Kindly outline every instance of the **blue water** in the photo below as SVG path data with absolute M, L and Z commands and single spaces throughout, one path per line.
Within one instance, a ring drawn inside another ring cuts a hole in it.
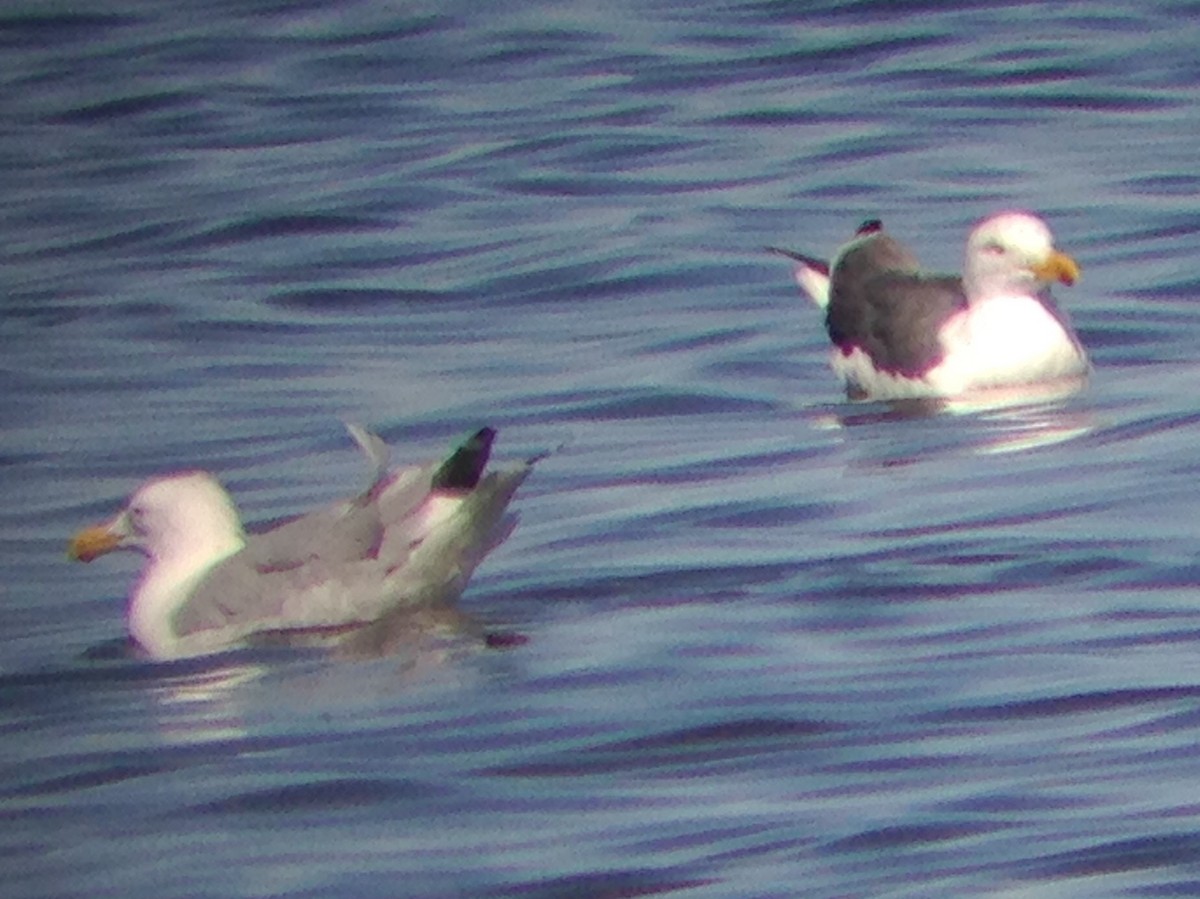
M 670 3 L 117 2 L 8 6 L 0 14 L 0 310 L 0 853 L 5 897 L 1053 897 L 1200 896 L 1200 614 L 1198 610 L 1199 242 L 1200 29 L 1194 4 Z M 552 449 L 516 498 L 522 526 L 477 572 L 460 611 L 526 642 L 491 650 L 444 628 L 417 629 L 394 656 L 354 662 L 274 649 L 159 665 L 121 657 L 122 602 L 138 560 L 64 561 L 66 537 L 112 510 L 144 476 L 190 466 L 216 471 L 252 521 L 291 514 L 356 489 L 364 473 L 340 419 L 377 426 L 403 459 L 425 460 L 485 422 L 498 428 L 500 461 Z M 913 417 L 844 402 L 828 369 L 820 319 L 764 244 L 828 255 L 863 218 L 880 217 L 933 267 L 954 269 L 971 222 L 1009 206 L 1037 209 L 1085 271 L 1081 284 L 1060 294 L 1097 366 L 1084 393 L 1047 405 Z

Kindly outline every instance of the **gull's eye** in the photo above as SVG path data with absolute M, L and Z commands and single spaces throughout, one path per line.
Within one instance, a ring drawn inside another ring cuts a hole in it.
M 1005 249 L 1003 245 L 995 241 L 991 241 L 984 244 L 982 248 L 983 252 L 989 255 L 997 256 L 1005 254 Z
M 135 505 L 129 508 L 127 514 L 128 520 L 132 529 L 138 533 L 145 533 L 145 520 L 147 515 L 146 511 L 143 507 Z

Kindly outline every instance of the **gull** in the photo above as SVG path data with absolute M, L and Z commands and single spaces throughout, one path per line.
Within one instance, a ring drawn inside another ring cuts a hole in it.
M 231 496 L 211 473 L 189 470 L 154 478 L 141 485 L 114 518 L 76 533 L 67 550 L 70 558 L 87 562 L 116 549 L 131 549 L 146 557 L 128 600 L 127 622 L 130 635 L 147 655 L 160 660 L 202 655 L 253 642 L 255 638 L 346 634 L 379 620 L 393 610 L 449 603 L 458 598 L 476 567 L 515 528 L 516 516 L 505 509 L 537 458 L 510 469 L 483 474 L 496 431 L 481 428 L 443 461 L 389 470 L 390 453 L 381 438 L 358 425 L 346 426 L 373 466 L 370 486 L 362 493 L 258 533 L 247 533 Z
M 1055 248 L 1050 230 L 1041 218 L 1026 212 L 1003 212 L 984 219 L 968 235 L 962 277 L 921 272 L 915 257 L 875 219 L 865 222 L 829 265 L 817 258 L 773 247 L 767 249 L 793 260 L 795 281 L 825 313 L 826 328 L 833 343 L 830 364 L 851 399 L 884 399 L 956 397 L 982 390 L 1083 379 L 1090 369 L 1087 354 L 1064 312 L 1057 305 L 1048 290 L 1053 281 L 1072 286 L 1079 277 L 1079 266 L 1071 257 Z

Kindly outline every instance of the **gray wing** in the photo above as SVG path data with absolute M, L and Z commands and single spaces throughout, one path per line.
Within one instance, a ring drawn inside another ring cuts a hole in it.
M 264 573 L 244 550 L 213 567 L 195 588 L 186 602 L 175 615 L 174 626 L 181 638 L 205 631 L 234 629 L 247 630 L 267 621 L 277 621 L 282 617 L 285 601 L 296 587 L 297 572 L 304 565 L 295 565 L 284 570 Z
M 379 494 L 394 477 L 386 471 L 391 453 L 381 438 L 359 425 L 347 423 L 346 428 L 372 465 L 369 486 L 357 496 L 285 522 L 267 530 L 247 536 L 247 557 L 262 571 L 289 569 L 317 558 L 331 562 L 348 562 L 373 557 L 383 534 L 383 522 L 377 499 Z
M 228 643 L 255 631 L 324 628 L 335 627 L 368 621 L 377 613 L 387 574 L 383 567 L 373 560 L 336 565 L 318 559 L 281 571 L 262 572 L 249 560 L 239 554 L 215 566 L 197 587 L 176 615 L 173 625 L 181 638 L 207 631 L 229 631 Z
M 519 467 L 489 474 L 467 495 L 451 516 L 409 543 L 404 543 L 409 534 L 399 534 L 397 548 L 404 557 L 403 566 L 390 568 L 391 594 L 401 603 L 453 601 L 462 592 L 474 571 L 488 554 L 507 539 L 517 524 L 518 515 L 506 511 L 515 493 L 532 469 L 532 462 Z M 381 562 L 388 563 L 386 548 L 381 554 Z
M 899 273 L 918 274 L 920 270 L 918 260 L 906 247 L 886 233 L 876 230 L 856 238 L 839 252 L 831 268 L 831 289 L 853 292 L 884 273 Z
M 493 435 L 478 433 L 445 462 L 399 470 L 379 479 L 346 511 L 334 506 L 282 526 L 211 569 L 175 617 L 175 627 L 181 638 L 212 630 L 229 630 L 242 636 L 256 631 L 327 628 L 371 622 L 395 607 L 453 601 L 461 593 L 475 568 L 491 550 L 509 536 L 517 518 L 505 510 L 535 462 L 480 478 Z M 351 551 L 360 513 L 382 523 L 368 557 Z M 331 523 L 345 533 L 335 552 L 322 541 L 321 527 Z M 455 506 L 447 516 L 430 516 L 430 504 L 448 500 Z
M 440 500 L 447 501 L 469 497 L 479 488 L 496 433 L 492 428 L 483 428 L 472 435 L 442 461 L 395 472 L 378 492 L 378 504 L 383 530 L 376 556 L 392 570 L 404 565 L 411 553 L 437 524 L 435 510 L 431 507 Z
M 474 570 L 487 554 L 506 539 L 517 525 L 518 515 L 505 511 L 514 494 L 530 472 L 535 459 L 521 467 L 488 475 L 467 499 L 447 528 L 440 530 L 414 548 L 410 565 L 396 575 L 395 594 L 397 598 L 376 619 L 340 638 L 340 649 L 349 654 L 374 656 L 394 651 L 418 630 L 456 631 L 481 634 L 478 624 L 458 611 L 453 604 L 466 587 Z
M 825 319 L 830 339 L 845 352 L 857 348 L 867 353 L 879 369 L 910 377 L 918 376 L 939 362 L 944 354 L 938 335 L 941 325 L 950 317 L 967 306 L 960 277 L 920 274 L 915 256 L 888 235 L 875 233 L 849 247 L 838 259 L 831 274 L 830 302 Z
M 406 526 L 434 490 L 469 490 L 475 487 L 488 460 L 495 430 L 484 428 L 472 435 L 444 460 L 387 472 L 389 451 L 378 436 L 360 426 L 347 424 L 348 429 L 372 465 L 372 479 L 366 490 L 358 496 L 291 520 L 248 538 L 245 558 L 263 573 L 295 568 L 318 560 L 332 566 L 378 557 L 386 531 Z M 392 558 L 389 563 L 394 566 L 403 560 Z
M 382 536 L 383 527 L 377 503 L 357 498 L 297 518 L 264 532 L 247 536 L 246 556 L 261 571 L 276 571 L 294 568 L 316 559 L 323 559 L 330 563 L 354 561 L 373 557 Z

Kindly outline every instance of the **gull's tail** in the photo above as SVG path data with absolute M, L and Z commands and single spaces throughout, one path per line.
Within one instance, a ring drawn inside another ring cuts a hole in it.
M 800 287 L 820 309 L 825 310 L 829 304 L 830 273 L 831 267 L 829 263 L 821 259 L 783 248 L 768 246 L 767 251 L 788 258 L 795 263 L 793 271 L 794 278 Z M 861 239 L 875 235 L 882 231 L 883 225 L 881 219 L 867 219 L 857 228 L 851 244 Z
M 769 246 L 764 248 L 769 252 L 786 257 L 795 263 L 793 270 L 794 278 L 800 287 L 820 309 L 824 310 L 829 304 L 829 264 L 823 260 L 783 248 Z

